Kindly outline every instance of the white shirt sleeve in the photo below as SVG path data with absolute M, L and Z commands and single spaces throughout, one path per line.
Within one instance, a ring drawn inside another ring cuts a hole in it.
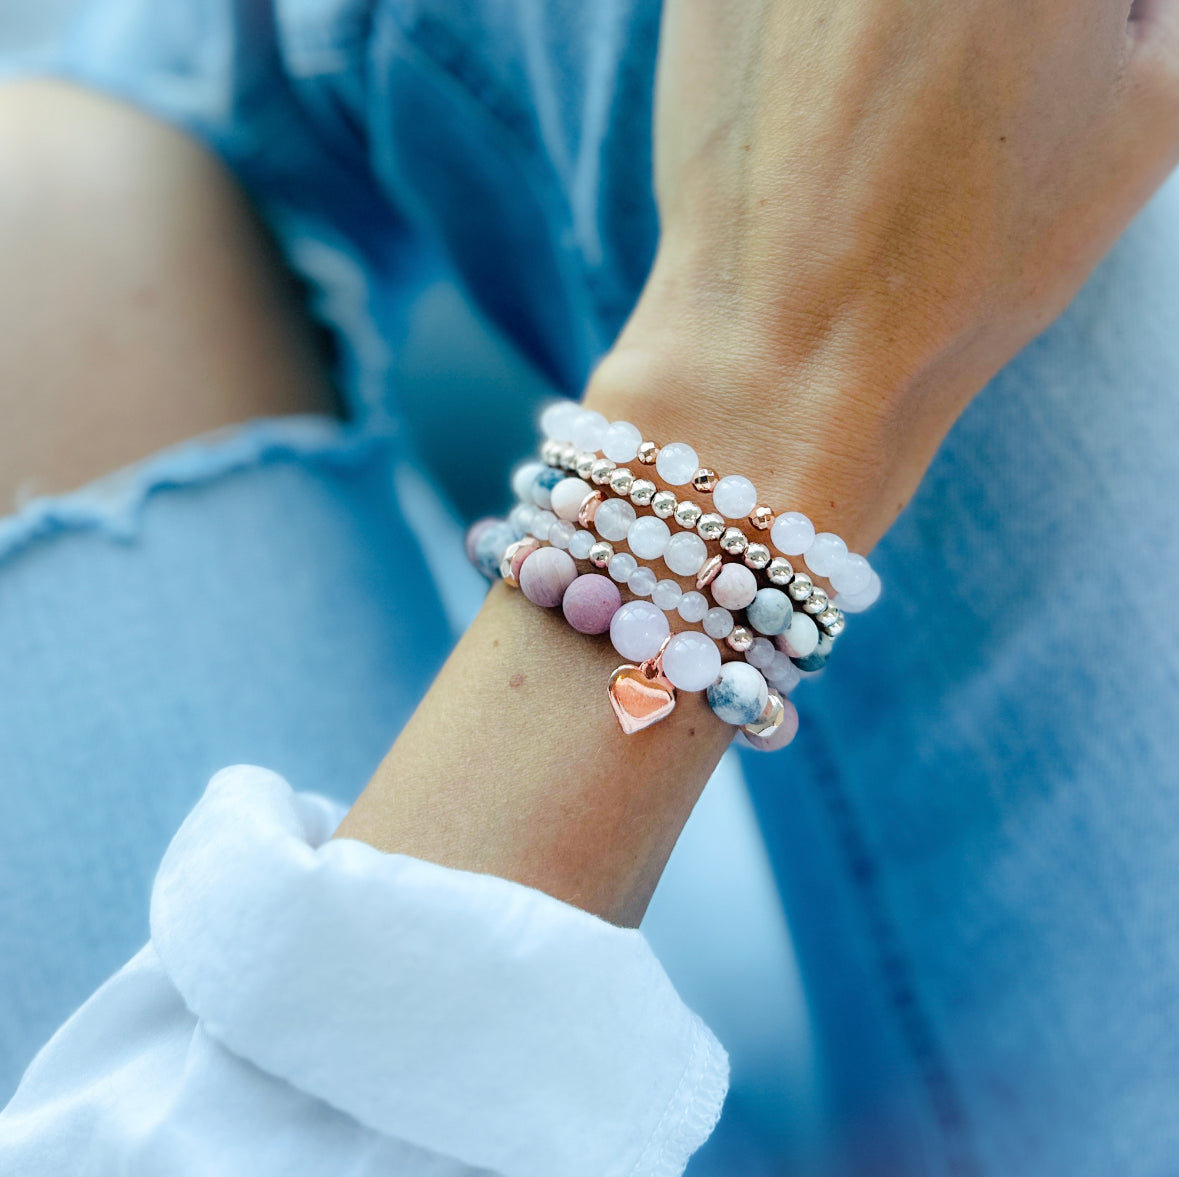
M 82 1006 L 38 1055 L 0 1119 L 0 1172 L 35 1177 L 85 1172 L 93 1177 L 185 1177 L 189 1175 L 447 1177 L 486 1171 L 512 1177 L 675 1177 L 712 1130 L 727 1090 L 728 1060 L 717 1040 L 679 998 L 641 933 L 614 926 L 539 891 L 496 877 L 454 870 L 350 840 L 328 840 L 342 813 L 323 798 L 296 794 L 274 772 L 239 765 L 217 774 L 167 850 L 152 892 L 150 943 Z

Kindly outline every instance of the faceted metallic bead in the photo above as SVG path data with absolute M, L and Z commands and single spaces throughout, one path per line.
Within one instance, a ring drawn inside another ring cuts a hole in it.
M 705 561 L 696 576 L 696 589 L 702 589 L 712 582 L 719 573 L 723 563 L 722 558 L 718 555 L 714 554 Z
M 637 450 L 637 458 L 640 463 L 650 465 L 655 463 L 660 449 L 656 443 L 649 441 L 643 441 L 639 446 Z
M 749 517 L 751 524 L 756 528 L 760 530 L 765 530 L 771 527 L 774 517 L 771 508 L 762 505 L 755 508 Z
M 778 556 L 771 560 L 766 569 L 767 578 L 773 586 L 784 587 L 790 583 L 794 575 L 793 565 L 784 557 Z
M 540 450 L 540 458 L 546 465 L 553 466 L 558 465 L 558 454 L 563 447 L 561 443 L 552 439 L 546 439 L 542 444 Z
M 756 721 L 741 726 L 741 730 L 750 736 L 766 738 L 776 732 L 783 722 L 785 714 L 784 704 L 780 694 L 774 689 L 770 687 L 766 705 L 760 717 Z
M 589 451 L 579 451 L 576 458 L 574 469 L 578 476 L 588 481 L 590 479 L 592 466 L 599 460 L 597 455 Z
M 593 490 L 588 493 L 580 506 L 577 520 L 581 527 L 587 529 L 591 527 L 598 507 L 604 500 L 605 496 L 601 490 Z
M 722 550 L 731 555 L 742 555 L 748 546 L 748 539 L 740 529 L 735 527 L 728 527 L 719 540 Z
M 827 610 L 816 619 L 820 622 L 822 629 L 833 639 L 843 632 L 846 625 L 846 620 L 841 610 L 831 605 Z M 824 620 L 829 614 L 834 614 L 830 620 Z
M 702 467 L 696 470 L 692 477 L 691 484 L 696 491 L 703 494 L 711 494 L 718 480 L 716 472 L 710 469 Z
M 756 571 L 766 568 L 771 562 L 771 552 L 766 545 L 754 542 L 749 544 L 744 553 L 744 562 L 746 566 Z
M 710 512 L 701 515 L 697 521 L 696 529 L 699 535 L 707 541 L 714 541 L 719 539 L 724 532 L 726 526 L 724 518 L 715 512 Z
M 633 479 L 629 493 L 631 501 L 636 505 L 643 506 L 650 505 L 657 491 L 656 484 L 649 479 Z
M 612 543 L 600 540 L 591 546 L 588 556 L 590 562 L 595 568 L 605 569 L 615 553 Z
M 561 446 L 558 456 L 558 465 L 567 470 L 572 470 L 575 468 L 577 459 L 579 452 L 577 448 L 571 444 L 566 443 Z
M 689 500 L 678 502 L 674 512 L 675 521 L 682 527 L 688 530 L 694 529 L 703 512 L 699 505 Z
M 724 639 L 731 649 L 739 653 L 744 653 L 751 647 L 756 636 L 748 627 L 738 625 L 734 627 L 728 636 Z
M 597 458 L 590 468 L 590 478 L 596 485 L 605 485 L 609 480 L 611 472 L 616 468 L 616 464 L 608 458 Z
M 510 587 L 518 587 L 518 575 L 519 569 L 525 558 L 533 552 L 539 549 L 541 545 L 534 537 L 529 536 L 514 542 L 507 547 L 501 560 L 499 570 L 502 580 Z
M 827 627 L 841 615 L 841 611 L 835 606 L 830 604 L 815 617 L 816 622 L 823 627 Z
M 815 587 L 804 603 L 804 610 L 811 615 L 817 615 L 827 608 L 829 601 L 828 597 L 825 591 L 820 588 Z
M 674 493 L 667 490 L 660 490 L 652 497 L 650 505 L 655 515 L 666 520 L 676 512 L 678 501 Z
M 802 572 L 798 572 L 794 576 L 787 589 L 790 596 L 796 601 L 805 601 L 811 594 L 813 590 L 813 582 L 810 576 Z
M 611 490 L 622 497 L 629 494 L 634 481 L 633 473 L 627 467 L 620 467 L 611 472 L 608 480 Z

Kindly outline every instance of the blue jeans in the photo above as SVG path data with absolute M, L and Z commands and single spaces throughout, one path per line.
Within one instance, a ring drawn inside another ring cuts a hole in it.
M 216 767 L 247 759 L 282 770 L 295 785 L 347 798 L 360 789 L 455 638 L 413 529 L 401 469 L 400 396 L 387 377 L 414 294 L 426 277 L 448 270 L 560 391 L 574 395 L 632 306 L 653 253 L 657 227 L 650 185 L 650 95 L 659 8 L 636 0 L 465 3 L 460 0 L 325 0 L 266 8 L 223 0 L 97 0 L 46 68 L 125 96 L 200 136 L 235 167 L 263 209 L 338 340 L 351 422 L 256 423 L 161 455 L 109 486 L 35 506 L 0 525 L 0 740 L 5 786 L 0 795 L 0 1092 L 8 1092 L 39 1042 L 144 939 L 147 885 L 167 839 Z M 768 1059 L 756 1025 L 732 1015 L 748 994 L 700 986 L 699 1009 L 733 1051 L 735 1084 L 722 1126 L 689 1171 L 986 1177 L 1154 1177 L 1179 1171 L 1179 766 L 1179 618 L 1170 603 L 1179 575 L 1179 214 L 1179 184 L 1154 200 L 1059 323 L 1017 357 L 975 401 L 945 443 L 914 501 L 875 552 L 887 594 L 849 633 L 824 677 L 799 689 L 802 733 L 788 754 L 740 757 L 802 978 L 790 1028 L 765 1024 L 765 1039 L 806 1045 L 813 1057 Z M 685 994 L 716 964 L 686 950 L 697 916 L 687 884 L 656 899 L 652 939 L 680 961 Z M 773 906 L 751 910 L 729 896 L 727 962 L 737 978 L 775 936 Z M 451 618 L 470 608 L 471 582 L 451 590 Z

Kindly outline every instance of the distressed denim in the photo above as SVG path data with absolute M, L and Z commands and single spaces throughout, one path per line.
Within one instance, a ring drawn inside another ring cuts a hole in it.
M 739 758 L 765 849 L 749 839 L 741 790 L 715 780 L 704 798 L 729 820 L 691 827 L 653 907 L 648 931 L 678 984 L 733 1052 L 734 1087 L 719 1130 L 688 1173 L 804 1173 L 827 1177 L 1163 1177 L 1179 1169 L 1179 619 L 1171 602 L 1179 573 L 1179 185 L 1171 182 L 1144 212 L 1063 318 L 1010 364 L 973 403 L 941 449 L 919 492 L 873 555 L 886 587 L 879 606 L 852 621 L 829 670 L 797 692 L 803 728 L 789 753 Z M 260 423 L 139 472 L 132 526 L 76 502 L 30 506 L 0 549 L 0 741 L 5 785 L 0 795 L 0 1040 L 8 1085 L 52 1027 L 142 940 L 146 887 L 166 840 L 215 768 L 244 758 L 279 769 L 295 784 L 346 798 L 360 787 L 454 639 L 392 471 L 404 395 L 388 377 L 413 297 L 427 279 L 447 272 L 560 392 L 573 396 L 633 305 L 654 251 L 657 226 L 650 182 L 650 102 L 659 6 L 639 0 L 276 0 L 273 7 L 217 0 L 97 0 L 45 68 L 121 95 L 190 130 L 231 163 L 264 211 L 339 344 L 349 425 Z M 422 651 L 420 673 L 403 682 L 386 653 L 414 641 Z M 790 930 L 755 884 L 763 852 Z M 133 829 L 105 820 L 114 798 L 140 815 Z

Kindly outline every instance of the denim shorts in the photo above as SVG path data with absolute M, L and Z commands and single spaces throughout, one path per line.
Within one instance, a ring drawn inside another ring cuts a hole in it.
M 257 421 L 175 447 L 71 495 L 33 501 L 0 525 L 0 1094 L 7 1094 L 38 1044 L 145 937 L 147 886 L 167 840 L 217 767 L 246 760 L 281 770 L 295 785 L 347 799 L 361 789 L 478 601 L 479 587 L 438 553 L 458 551 L 459 529 L 409 461 L 392 364 L 422 282 L 448 274 L 560 393 L 574 396 L 635 303 L 658 232 L 650 181 L 651 82 L 660 11 L 646 0 L 205 0 L 96 0 L 47 58 L 11 68 L 54 73 L 126 98 L 194 134 L 227 160 L 260 206 L 335 342 L 350 420 Z M 1160 1177 L 1179 1168 L 1179 616 L 1170 593 L 1179 576 L 1179 183 L 1153 200 L 1061 320 L 1006 367 L 958 421 L 914 499 L 873 556 L 886 585 L 881 604 L 851 625 L 829 670 L 798 692 L 803 729 L 788 754 L 732 758 L 702 803 L 732 820 L 690 825 L 653 907 L 648 931 L 683 991 L 733 1051 L 734 1087 L 720 1128 L 689 1173 L 998 1177 Z M 769 903 L 752 878 L 762 868 L 776 887 Z

